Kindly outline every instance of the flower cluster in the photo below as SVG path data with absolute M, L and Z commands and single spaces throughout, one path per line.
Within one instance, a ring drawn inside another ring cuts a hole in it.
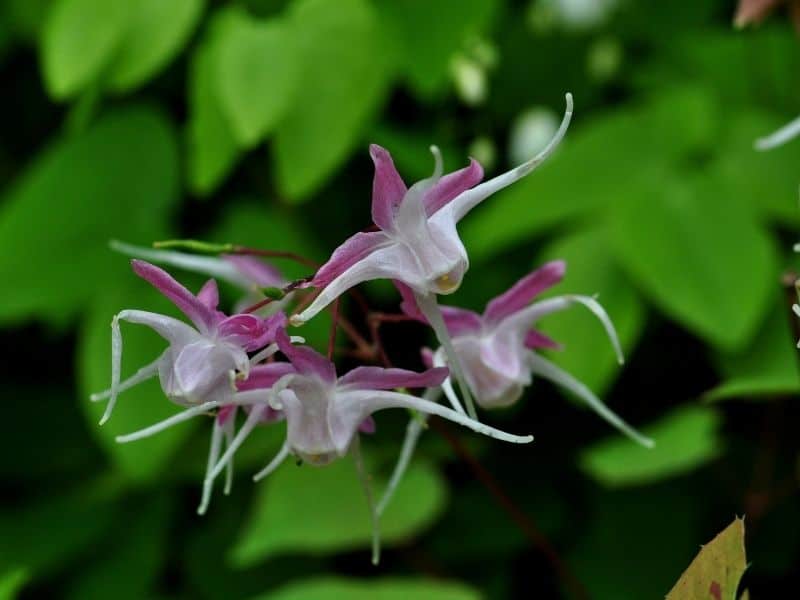
M 117 439 L 123 443 L 141 439 L 199 415 L 213 416 L 211 443 L 198 513 L 206 512 L 216 478 L 226 471 L 225 493 L 231 487 L 234 455 L 257 426 L 285 426 L 285 441 L 277 455 L 253 478 L 257 481 L 275 470 L 289 455 L 308 465 L 321 466 L 353 453 L 371 507 L 374 528 L 373 561 L 378 559 L 378 520 L 402 477 L 427 416 L 435 415 L 501 441 L 524 444 L 533 436 L 509 434 L 478 421 L 476 406 L 488 410 L 513 405 L 536 376 L 556 382 L 583 400 L 610 423 L 643 445 L 651 444 L 607 408 L 588 388 L 537 352 L 558 345 L 533 327 L 542 317 L 580 303 L 600 318 L 621 361 L 621 352 L 613 326 L 602 307 L 590 296 L 566 295 L 531 303 L 537 295 L 563 278 L 566 264 L 559 261 L 546 264 L 491 301 L 482 315 L 456 307 L 440 306 L 437 297 L 457 290 L 469 266 L 467 252 L 457 232 L 457 223 L 482 200 L 531 172 L 556 148 L 568 127 L 572 111 L 572 98 L 567 94 L 567 111 L 557 135 L 539 155 L 506 173 L 482 183 L 483 169 L 475 160 L 461 170 L 443 176 L 439 150 L 432 148 L 436 167 L 432 176 L 407 188 L 386 150 L 374 145 L 369 150 L 375 165 L 372 205 L 373 229 L 355 234 L 334 251 L 330 259 L 306 280 L 288 283 L 274 267 L 247 253 L 201 256 L 182 252 L 141 248 L 115 242 L 115 249 L 133 256 L 133 270 L 175 304 L 192 324 L 167 316 L 139 310 L 123 310 L 112 320 L 112 369 L 110 390 L 92 396 L 92 401 L 108 400 L 101 424 L 110 417 L 120 393 L 156 375 L 167 398 L 184 409 L 164 421 Z M 339 320 L 337 299 L 359 284 L 374 279 L 392 279 L 400 292 L 402 314 L 395 317 L 415 320 L 431 326 L 440 347 L 422 352 L 428 369 L 420 373 L 390 366 L 364 365 L 339 376 L 333 360 L 333 344 L 325 357 L 291 332 L 329 306 L 334 310 L 334 328 Z M 398 465 L 380 501 L 375 505 L 359 452 L 359 433 L 375 433 L 374 412 L 398 407 L 413 412 Z M 122 341 L 120 321 L 148 326 L 167 341 L 166 351 L 127 380 L 121 381 Z M 205 273 L 239 287 L 245 294 L 230 317 L 219 310 L 218 284 L 212 278 L 195 295 L 154 263 Z M 281 294 L 268 294 L 264 288 L 281 288 Z M 461 395 L 456 394 L 450 379 L 457 382 Z M 450 406 L 438 403 L 443 394 Z

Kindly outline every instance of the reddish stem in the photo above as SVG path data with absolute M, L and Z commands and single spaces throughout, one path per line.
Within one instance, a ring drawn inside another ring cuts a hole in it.
M 238 254 L 264 257 L 271 258 L 280 258 L 290 260 L 309 267 L 316 269 L 320 266 L 317 262 L 292 252 L 265 250 L 236 245 L 233 249 L 233 253 Z
M 333 302 L 331 311 L 332 319 L 331 327 L 329 336 L 327 356 L 328 360 L 333 360 L 333 357 L 336 339 L 337 328 L 338 328 L 339 317 L 340 299 L 338 298 Z

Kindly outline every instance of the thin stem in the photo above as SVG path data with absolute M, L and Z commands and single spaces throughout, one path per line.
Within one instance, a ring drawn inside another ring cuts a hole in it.
M 494 477 L 450 430 L 446 424 L 439 419 L 432 418 L 429 425 L 442 436 L 461 459 L 465 461 L 478 479 L 497 502 L 517 525 L 526 537 L 550 562 L 565 587 L 570 590 L 573 596 L 581 600 L 588 600 L 589 596 L 587 591 L 580 581 L 561 558 L 555 549 L 541 532 L 532 518 L 519 508 Z
M 354 460 L 357 473 L 364 492 L 371 518 L 372 524 L 372 564 L 378 566 L 380 559 L 380 543 L 379 514 L 375 504 L 372 488 L 369 475 L 367 474 L 360 449 L 360 439 L 356 433 L 351 444 L 351 450 Z
M 457 380 L 461 392 L 466 406 L 467 413 L 472 419 L 477 420 L 477 415 L 474 403 L 459 359 L 456 353 L 435 295 L 424 295 L 414 292 L 415 298 L 420 309 L 434 330 L 438 340 L 445 352 L 448 367 Z
M 233 246 L 233 253 L 237 254 L 275 258 L 281 258 L 291 260 L 300 264 L 316 269 L 320 266 L 317 262 L 292 252 L 267 250 L 257 249 L 239 245 Z

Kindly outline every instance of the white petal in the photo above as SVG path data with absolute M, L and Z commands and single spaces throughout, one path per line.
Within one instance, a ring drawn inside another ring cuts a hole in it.
M 800 135 L 800 116 L 793 120 L 776 131 L 769 135 L 758 139 L 755 143 L 755 148 L 762 151 L 772 149 L 781 145 Z

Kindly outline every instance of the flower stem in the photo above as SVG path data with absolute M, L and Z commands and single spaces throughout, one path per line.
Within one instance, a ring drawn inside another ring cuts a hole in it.
M 380 545 L 379 514 L 375 504 L 372 488 L 368 475 L 366 471 L 360 447 L 360 439 L 356 433 L 351 444 L 351 450 L 354 460 L 357 473 L 365 495 L 372 522 L 372 561 L 373 565 L 378 565 L 380 560 Z

